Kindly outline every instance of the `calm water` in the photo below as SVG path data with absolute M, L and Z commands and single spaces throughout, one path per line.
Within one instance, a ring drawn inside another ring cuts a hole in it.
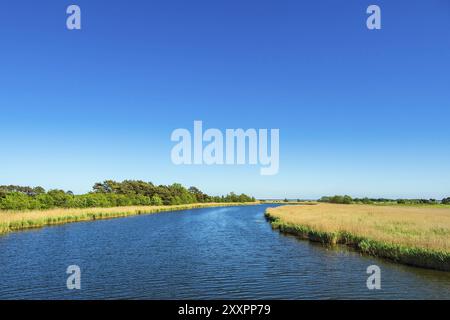
M 363 257 L 344 248 L 332 250 L 273 231 L 264 218 L 265 206 L 212 208 L 73 224 L 15 233 L 0 237 L 0 298 L 7 299 L 219 299 L 277 299 L 382 298 L 397 299 L 401 298 L 450 299 L 450 274 L 446 273 L 397 265 L 374 258 Z M 373 263 L 381 267 L 381 291 L 371 291 L 366 288 L 366 268 Z M 66 287 L 66 267 L 76 264 L 81 268 L 81 290 L 70 291 Z

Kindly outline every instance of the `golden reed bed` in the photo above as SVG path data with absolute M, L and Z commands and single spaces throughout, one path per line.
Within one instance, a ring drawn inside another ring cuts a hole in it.
M 285 206 L 268 209 L 266 216 L 271 220 L 274 227 L 286 232 L 297 234 L 305 238 L 326 243 L 342 243 L 354 246 L 367 253 L 390 259 L 408 264 L 445 270 L 450 270 L 450 208 L 416 207 L 392 206 L 319 204 L 312 206 Z
M 132 206 L 104 208 L 81 208 L 41 210 L 31 211 L 0 211 L 0 234 L 20 230 L 74 222 L 113 218 L 130 216 L 134 215 L 149 214 L 161 212 L 213 207 L 248 205 L 254 205 L 260 203 L 257 202 L 253 203 L 201 203 L 180 205 L 160 206 Z

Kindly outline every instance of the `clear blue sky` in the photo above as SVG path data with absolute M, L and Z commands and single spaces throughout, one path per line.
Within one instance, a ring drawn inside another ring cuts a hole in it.
M 359 0 L 300 1 L 274 0 L 166 0 L 162 1 L 4 0 L 0 10 L 0 184 L 41 185 L 46 188 L 61 188 L 79 193 L 89 191 L 94 182 L 106 179 L 140 179 L 166 184 L 176 182 L 197 186 L 209 193 L 244 192 L 260 197 L 316 198 L 323 195 L 348 194 L 353 196 L 442 198 L 450 195 L 450 2 L 446 0 L 371 1 Z M 273 176 L 259 176 L 259 166 L 174 166 L 170 159 L 170 133 L 177 128 L 191 128 L 194 120 L 203 120 L 205 128 L 280 128 L 280 174 Z M 78 4 L 82 11 L 82 31 L 68 31 L 65 26 L 67 5 Z M 376 3 L 382 8 L 382 31 L 369 31 L 366 27 L 366 7 Z

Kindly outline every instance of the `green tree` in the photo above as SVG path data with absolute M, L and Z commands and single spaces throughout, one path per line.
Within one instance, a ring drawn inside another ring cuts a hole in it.
M 152 196 L 151 200 L 151 204 L 156 206 L 160 206 L 163 205 L 163 201 L 162 200 L 159 196 L 155 194 L 155 195 Z

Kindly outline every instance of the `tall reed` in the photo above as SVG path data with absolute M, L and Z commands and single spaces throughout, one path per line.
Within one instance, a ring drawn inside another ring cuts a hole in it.
M 267 209 L 266 215 L 274 228 L 284 232 L 296 235 L 302 238 L 320 242 L 327 245 L 344 244 L 351 246 L 363 253 L 389 259 L 396 262 L 421 267 L 450 271 L 450 208 L 417 208 L 357 205 L 320 204 L 315 206 L 287 206 Z
M 228 206 L 254 205 L 259 203 L 198 203 L 192 204 L 166 206 L 137 206 L 123 207 L 101 208 L 71 209 L 56 209 L 37 211 L 0 211 L 0 234 L 15 231 L 74 222 L 114 218 L 171 211 L 175 211 L 202 208 Z

